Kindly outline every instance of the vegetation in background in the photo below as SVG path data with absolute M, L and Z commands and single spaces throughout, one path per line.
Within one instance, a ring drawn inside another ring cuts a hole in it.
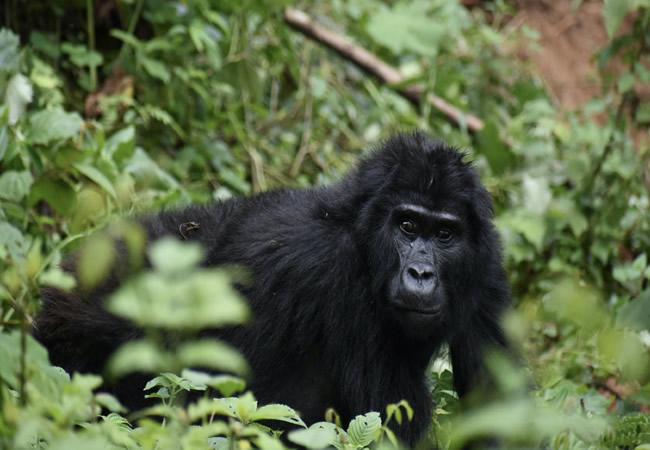
M 492 359 L 504 400 L 460 413 L 444 357 L 431 366 L 432 394 L 437 403 L 432 436 L 442 448 L 458 448 L 471 439 L 488 434 L 511 446 L 650 448 L 650 145 L 647 138 L 650 102 L 638 93 L 650 83 L 650 4 L 646 1 L 604 0 L 603 15 L 610 42 L 595 56 L 606 82 L 603 94 L 575 112 L 560 112 L 539 81 L 507 50 L 533 33 L 498 30 L 486 21 L 486 12 L 446 0 L 411 1 L 345 0 L 309 2 L 192 0 L 183 2 L 62 0 L 25 2 L 6 0 L 0 12 L 0 403 L 0 447 L 17 448 L 284 448 L 268 420 L 304 425 L 295 412 L 283 405 L 258 405 L 242 378 L 182 369 L 199 365 L 245 376 L 247 367 L 241 356 L 221 342 L 194 339 L 188 329 L 244 322 L 247 307 L 230 287 L 232 273 L 196 268 L 201 249 L 164 241 L 148 250 L 154 268 L 141 272 L 110 299 L 111 310 L 145 327 L 147 337 L 118 351 L 105 376 L 111 378 L 139 368 L 154 373 L 145 393 L 161 402 L 146 411 L 128 412 L 111 395 L 92 392 L 103 382 L 100 376 L 65 373 L 49 364 L 45 350 L 28 335 L 44 283 L 70 290 L 75 281 L 57 267 L 65 253 L 76 247 L 89 258 L 79 283 L 92 285 L 103 278 L 112 260 L 111 243 L 100 236 L 83 239 L 111 220 L 111 233 L 128 237 L 134 260 L 142 257 L 142 241 L 136 229 L 115 219 L 139 211 L 221 199 L 286 185 L 309 186 L 337 180 L 363 150 L 392 132 L 417 127 L 469 151 L 492 194 L 517 307 L 506 326 L 526 358 L 536 384 L 535 395 L 526 395 L 526 379 L 496 355 Z M 451 125 L 433 106 L 413 104 L 330 51 L 292 31 L 282 21 L 282 9 L 290 5 L 304 9 L 324 25 L 343 33 L 396 67 L 414 83 L 486 121 L 477 135 Z M 386 423 L 410 419 L 409 405 L 397 404 L 339 425 L 334 411 L 324 423 L 290 433 L 289 441 L 309 447 L 363 448 L 372 444 L 391 449 L 396 443 Z M 514 13 L 504 1 L 483 2 L 493 25 L 501 23 Z M 181 328 L 186 339 L 171 347 L 161 345 L 161 332 L 173 333 Z M 171 302 L 175 288 L 192 294 L 180 312 Z

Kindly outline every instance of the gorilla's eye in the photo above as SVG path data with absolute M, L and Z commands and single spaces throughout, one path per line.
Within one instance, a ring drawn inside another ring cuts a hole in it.
M 439 241 L 444 242 L 448 242 L 453 238 L 453 234 L 452 233 L 449 229 L 443 228 L 439 229 L 436 236 Z
M 400 229 L 405 233 L 409 235 L 415 234 L 416 230 L 416 225 L 413 221 L 407 220 L 403 220 L 400 224 Z

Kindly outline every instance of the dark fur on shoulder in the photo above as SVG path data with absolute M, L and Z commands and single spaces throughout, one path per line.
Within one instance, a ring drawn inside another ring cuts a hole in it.
M 299 410 L 307 423 L 322 420 L 326 409 L 333 406 L 345 421 L 370 410 L 384 411 L 386 404 L 406 399 L 416 412 L 412 421 L 394 427 L 399 437 L 412 446 L 430 425 L 432 405 L 425 372 L 432 356 L 445 341 L 450 345 L 456 387 L 461 397 L 485 378 L 482 358 L 486 346 L 506 346 L 499 319 L 510 301 L 498 237 L 493 227 L 491 199 L 471 166 L 458 151 L 419 132 L 394 136 L 366 156 L 350 174 L 331 187 L 312 189 L 282 189 L 214 204 L 163 212 L 141 219 L 151 241 L 166 235 L 196 240 L 206 248 L 205 266 L 236 263 L 251 269 L 253 282 L 243 289 L 255 317 L 250 326 L 213 332 L 241 349 L 253 369 L 250 386 L 261 403 L 283 402 Z M 43 309 L 37 320 L 36 337 L 48 347 L 52 363 L 67 369 L 100 373 L 106 360 L 116 347 L 141 333 L 126 322 L 111 315 L 102 308 L 103 298 L 117 287 L 118 279 L 113 277 L 89 296 L 43 288 Z M 144 406 L 141 379 L 113 387 L 120 400 L 131 407 Z M 65 267 L 74 272 L 72 259 Z

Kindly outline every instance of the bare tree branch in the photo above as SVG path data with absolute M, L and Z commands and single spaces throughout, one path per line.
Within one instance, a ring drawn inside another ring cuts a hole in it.
M 367 50 L 355 44 L 348 39 L 314 22 L 310 16 L 304 12 L 293 8 L 287 8 L 284 13 L 284 19 L 290 26 L 309 37 L 331 48 L 347 59 L 353 62 L 369 73 L 374 75 L 384 82 L 390 84 L 404 83 L 405 79 L 398 70 L 384 62 Z M 428 94 L 426 100 L 446 116 L 455 124 L 461 126 L 465 124 L 470 131 L 475 133 L 481 130 L 484 125 L 482 120 L 472 115 L 464 113 L 441 98 L 432 94 Z M 423 90 L 421 86 L 413 85 L 398 89 L 400 93 L 407 98 L 416 102 L 422 101 Z

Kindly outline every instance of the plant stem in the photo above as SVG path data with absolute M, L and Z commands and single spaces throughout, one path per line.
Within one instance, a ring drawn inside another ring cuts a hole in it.
M 94 18 L 94 0 L 86 0 L 87 10 L 88 41 L 88 45 L 91 52 L 95 51 L 95 41 Z M 97 66 L 93 64 L 89 66 L 90 76 L 91 91 L 95 91 L 97 87 Z
M 136 4 L 135 9 L 129 23 L 127 31 L 128 35 L 133 35 L 136 26 L 145 0 L 138 0 Z M 123 43 L 118 56 L 118 60 L 121 61 L 128 47 L 127 43 Z

